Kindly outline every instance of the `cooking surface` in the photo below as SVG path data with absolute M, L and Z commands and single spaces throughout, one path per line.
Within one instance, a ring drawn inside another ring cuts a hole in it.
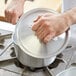
M 8 34 L 8 37 L 5 36 L 4 38 L 6 39 L 2 40 L 1 41 L 1 37 L 0 37 L 0 76 L 49 76 L 47 72 L 48 71 L 46 71 L 42 69 L 39 70 L 39 69 L 33 72 L 34 71 L 30 71 L 28 67 L 23 67 L 23 65 L 20 65 L 18 61 L 13 57 L 15 56 L 14 49 L 13 45 L 8 48 L 10 49 L 6 50 L 3 50 L 12 42 L 12 38 L 10 38 L 12 32 L 4 31 L 5 30 L 0 30 L 0 31 L 1 35 L 3 35 Z M 76 47 L 73 45 L 72 47 L 71 44 L 75 44 L 76 43 L 74 39 L 76 38 L 73 38 L 74 36 L 72 36 L 72 38 L 68 46 L 60 55 L 58 55 L 56 60 L 50 65 L 49 64 L 49 68 L 48 66 L 50 72 L 52 75 L 53 76 L 54 76 L 63 70 L 66 70 L 64 69 L 68 68 L 72 66 L 76 66 Z M 74 33 L 72 34 L 74 35 Z M 7 61 L 4 61 L 5 60 Z

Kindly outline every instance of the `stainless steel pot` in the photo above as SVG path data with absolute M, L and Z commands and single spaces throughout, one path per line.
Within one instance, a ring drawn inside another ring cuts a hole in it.
M 53 13 L 58 14 L 54 11 L 49 9 L 41 8 L 36 8 L 38 9 L 34 9 L 29 11 L 22 16 L 18 22 L 16 26 L 15 32 L 13 36 L 14 44 L 16 51 L 15 50 L 17 58 L 23 65 L 24 65 L 35 68 L 35 67 L 39 68 L 37 67 L 42 67 L 47 66 L 53 62 L 55 60 L 56 56 L 57 55 L 64 50 L 67 45 L 69 38 L 69 31 L 65 31 L 67 32 L 54 39 L 50 41 L 46 44 L 45 44 L 38 39 L 35 35 L 34 31 L 32 31 L 31 26 L 32 25 L 33 25 L 34 18 L 35 20 L 38 16 L 39 15 L 46 13 Z

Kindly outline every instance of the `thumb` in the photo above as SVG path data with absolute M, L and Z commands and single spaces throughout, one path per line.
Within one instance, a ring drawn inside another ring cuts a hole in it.
M 33 21 L 35 22 L 39 20 L 41 16 L 39 16 Z
M 53 32 L 52 34 L 48 34 L 44 39 L 44 43 L 46 43 L 53 39 L 55 36 L 55 34 Z

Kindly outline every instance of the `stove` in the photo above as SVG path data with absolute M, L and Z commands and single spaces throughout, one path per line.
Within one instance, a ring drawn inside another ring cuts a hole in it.
M 31 68 L 23 65 L 19 62 L 15 56 L 16 56 L 15 53 L 15 49 L 13 44 L 12 43 L 12 32 L 4 30 L 0 30 L 0 76 L 55 76 L 60 72 L 68 68 L 74 66 L 72 67 L 76 67 L 76 47 L 69 44 L 68 45 L 64 51 L 58 55 L 57 56 L 54 62 L 48 66 L 47 67 L 39 68 Z M 70 41 L 72 43 L 76 41 Z M 72 40 L 74 40 L 73 38 Z

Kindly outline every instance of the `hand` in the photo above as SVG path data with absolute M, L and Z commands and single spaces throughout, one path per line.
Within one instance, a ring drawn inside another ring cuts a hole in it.
M 16 23 L 20 17 L 23 13 L 24 5 L 24 0 L 12 0 L 10 4 L 5 10 L 5 15 L 6 21 L 12 23 L 12 24 L 16 24 Z
M 34 26 L 33 24 L 32 31 L 33 29 L 36 33 L 36 34 L 40 40 L 41 40 L 45 43 L 46 43 L 55 37 L 61 34 L 66 31 L 69 27 L 68 25 L 68 21 L 66 19 L 63 15 L 58 15 L 50 13 L 40 16 L 38 16 L 38 17 L 34 22 Z

